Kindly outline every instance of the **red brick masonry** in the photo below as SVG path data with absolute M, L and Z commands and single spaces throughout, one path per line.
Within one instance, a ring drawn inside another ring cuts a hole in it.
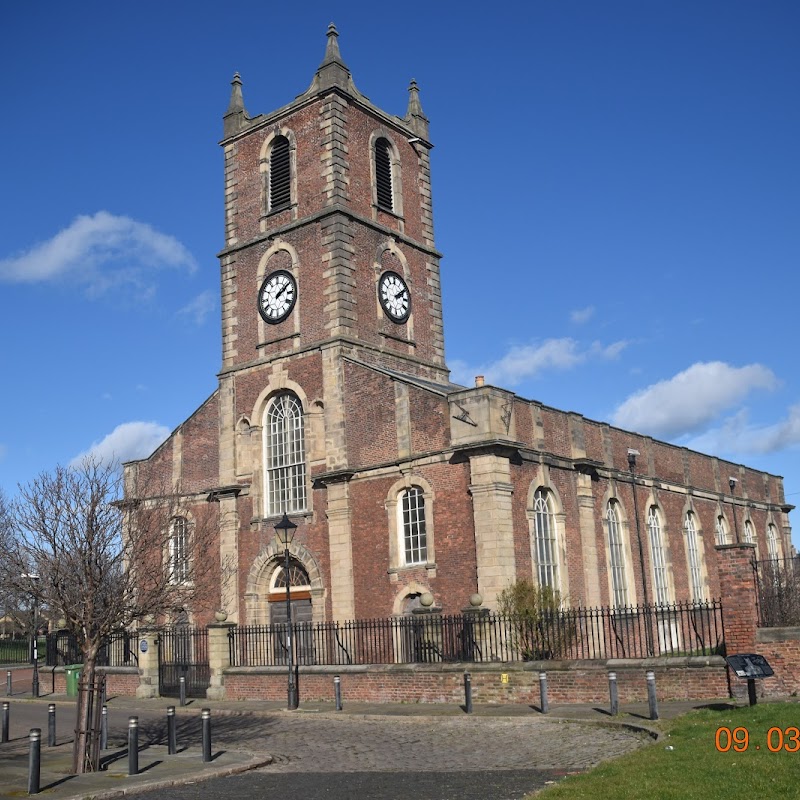
M 477 703 L 525 703 L 536 705 L 539 701 L 539 672 L 547 672 L 549 701 L 553 703 L 603 703 L 609 700 L 608 672 L 616 672 L 620 702 L 647 702 L 646 672 L 652 670 L 656 676 L 657 696 L 663 700 L 708 699 L 726 697 L 729 693 L 725 660 L 718 656 L 633 660 L 585 661 L 558 661 L 494 664 L 390 665 L 323 667 L 300 667 L 298 682 L 300 701 L 333 701 L 334 695 L 333 676 L 340 675 L 343 701 L 382 703 L 464 703 L 464 671 L 470 672 L 473 701 Z M 226 700 L 262 699 L 267 700 L 284 700 L 287 694 L 287 669 L 279 667 L 238 667 L 225 670 Z

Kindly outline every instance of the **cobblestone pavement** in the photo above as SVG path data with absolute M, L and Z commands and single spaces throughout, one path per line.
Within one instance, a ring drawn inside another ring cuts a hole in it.
M 275 760 L 267 772 L 341 772 L 403 771 L 413 762 L 415 771 L 536 769 L 566 772 L 585 770 L 604 760 L 624 754 L 649 742 L 648 735 L 617 726 L 606 726 L 540 718 L 429 718 L 323 717 L 292 715 L 277 715 L 268 717 L 228 717 L 215 720 L 214 745 L 246 747 L 249 751 L 270 753 Z M 186 736 L 195 735 L 190 729 L 196 721 L 186 722 Z

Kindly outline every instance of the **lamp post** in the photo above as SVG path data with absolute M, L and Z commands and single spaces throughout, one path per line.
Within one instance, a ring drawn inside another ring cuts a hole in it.
M 284 547 L 284 567 L 286 586 L 286 596 L 287 634 L 286 639 L 288 655 L 288 710 L 297 710 L 298 704 L 297 689 L 295 679 L 293 657 L 290 582 L 290 559 L 289 548 L 293 539 L 297 525 L 291 522 L 285 512 L 282 518 L 275 526 L 275 531 L 280 542 Z
M 736 542 L 739 543 L 740 541 L 736 511 L 734 500 L 732 499 L 731 503 L 735 529 Z M 737 483 L 737 479 L 731 476 L 729 479 L 729 486 L 732 498 L 735 498 L 735 488 Z
M 33 584 L 39 580 L 39 574 L 24 574 L 20 577 L 31 580 L 32 586 L 31 594 L 33 599 L 33 622 L 32 645 L 33 674 L 32 677 L 32 698 L 39 698 L 39 681 L 38 658 L 38 595 L 33 589 Z
M 643 590 L 643 598 L 647 616 L 645 632 L 647 650 L 649 655 L 653 655 L 652 638 L 649 621 L 649 599 L 641 534 L 638 507 L 635 472 L 636 462 L 636 458 L 639 454 L 639 451 L 632 449 L 628 449 L 627 453 L 629 470 L 631 474 L 635 521 L 639 556 Z

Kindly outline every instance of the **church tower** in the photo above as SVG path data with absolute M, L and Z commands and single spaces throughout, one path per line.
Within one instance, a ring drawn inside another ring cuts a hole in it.
M 249 589 L 223 574 L 222 603 L 238 621 L 268 622 L 275 607 L 260 608 L 273 554 L 262 549 L 277 517 L 286 512 L 299 524 L 297 564 L 309 578 L 317 620 L 328 610 L 337 619 L 354 617 L 350 480 L 365 463 L 389 463 L 410 454 L 408 386 L 415 382 L 450 389 L 445 361 L 438 251 L 434 247 L 428 129 L 415 80 L 411 82 L 406 115 L 398 118 L 379 109 L 357 90 L 339 49 L 336 27 L 329 25 L 325 55 L 308 89 L 287 105 L 271 113 L 251 117 L 245 109 L 240 76 L 234 76 L 229 106 L 224 116 L 225 246 L 221 253 L 222 365 L 219 377 L 219 484 L 214 496 L 220 503 L 221 560 L 250 570 Z M 314 587 L 313 574 L 331 576 L 324 589 Z
M 223 374 L 250 369 L 285 356 L 337 343 L 358 350 L 359 357 L 393 369 L 439 381 L 446 381 L 438 254 L 434 246 L 427 120 L 422 112 L 417 85 L 412 80 L 406 117 L 395 117 L 380 110 L 358 91 L 340 54 L 335 25 L 329 25 L 326 55 L 308 90 L 278 111 L 250 118 L 245 110 L 240 77 L 234 76 L 230 104 L 224 118 L 225 190 L 225 247 L 221 253 L 223 317 Z

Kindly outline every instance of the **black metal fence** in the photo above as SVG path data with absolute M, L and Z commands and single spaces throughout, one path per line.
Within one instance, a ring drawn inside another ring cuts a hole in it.
M 759 626 L 766 627 L 800 626 L 800 557 L 791 558 L 783 559 L 772 559 L 753 562 L 754 576 L 756 586 Z
M 158 635 L 159 679 L 159 694 L 163 696 L 178 697 L 180 693 L 180 678 L 184 678 L 185 688 L 187 697 L 206 697 L 206 691 L 210 684 L 210 669 L 208 653 L 208 628 L 199 628 L 186 625 L 177 625 L 172 627 L 160 629 Z
M 136 640 L 136 633 L 128 631 L 121 631 L 113 634 L 102 646 L 98 654 L 97 666 L 133 666 L 137 665 Z M 46 656 L 45 662 L 47 666 L 60 666 L 83 663 L 83 656 L 77 637 L 67 631 L 59 631 L 47 635 L 45 644 Z
M 721 654 L 725 648 L 721 602 L 712 602 L 618 608 L 578 608 L 546 613 L 531 619 L 510 617 L 488 612 L 451 615 L 430 614 L 337 623 L 296 623 L 291 626 L 294 664 L 313 665 L 520 661 L 566 659 L 642 658 L 652 656 L 705 655 Z M 287 664 L 286 625 L 233 627 L 229 634 L 231 664 L 235 666 L 274 666 Z
M 14 665 L 29 664 L 33 662 L 32 640 L 29 635 L 24 635 L 5 638 L 0 639 L 0 665 Z M 41 661 L 42 655 L 42 646 L 43 640 L 40 636 L 39 656 Z

